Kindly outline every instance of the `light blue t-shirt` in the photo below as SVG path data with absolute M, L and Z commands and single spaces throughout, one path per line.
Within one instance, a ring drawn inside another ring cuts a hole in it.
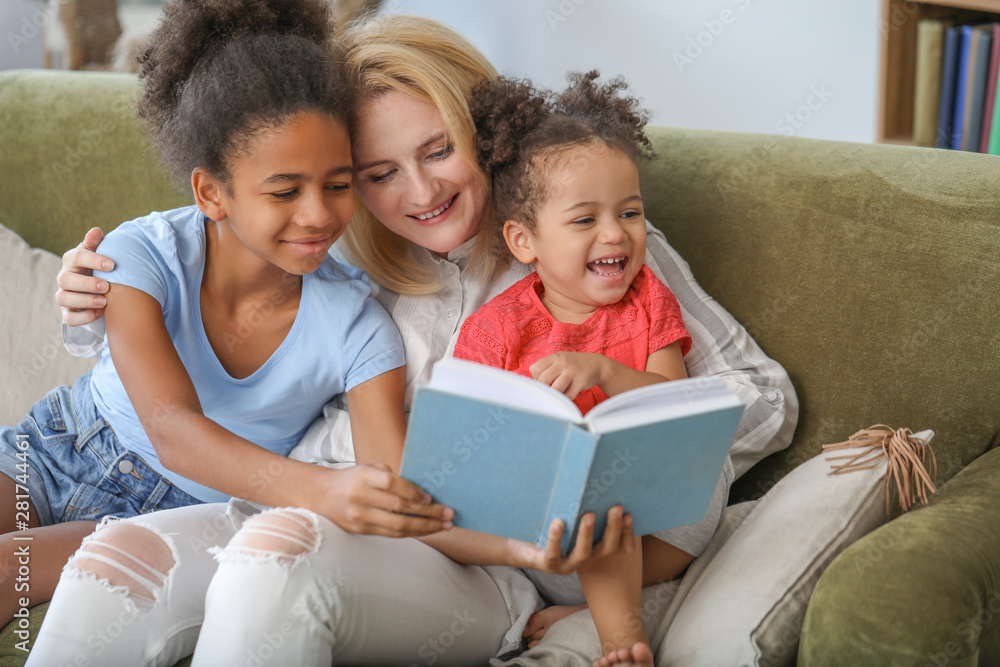
M 244 379 L 235 379 L 226 372 L 205 335 L 200 306 L 200 291 L 206 256 L 205 218 L 196 206 L 152 213 L 121 225 L 100 244 L 99 252 L 115 261 L 114 271 L 94 273 L 109 282 L 137 288 L 155 298 L 162 306 L 165 323 L 176 349 L 194 385 L 205 415 L 226 429 L 276 454 L 287 455 L 331 398 L 405 363 L 402 341 L 394 323 L 372 295 L 370 283 L 363 272 L 328 255 L 318 270 L 303 277 L 300 302 L 296 318 L 284 341 L 261 367 Z M 94 368 L 91 383 L 96 407 L 109 423 L 122 443 L 186 492 L 206 502 L 226 501 L 229 496 L 168 471 L 161 463 L 132 406 L 109 354 L 105 354 Z M 280 286 L 275 293 L 276 302 L 280 298 Z M 266 306 L 259 313 L 266 318 Z

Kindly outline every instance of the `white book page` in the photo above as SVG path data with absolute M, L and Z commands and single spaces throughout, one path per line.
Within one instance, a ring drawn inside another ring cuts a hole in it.
M 640 405 L 633 410 L 617 411 L 591 418 L 589 412 L 586 418 L 586 425 L 592 433 L 609 433 L 642 425 L 668 421 L 677 418 L 700 414 L 704 414 L 736 406 L 743 404 L 734 394 L 728 396 L 714 396 L 697 402 L 664 406 Z
M 728 388 L 720 377 L 697 377 L 659 383 L 637 388 L 609 398 L 592 409 L 584 419 L 591 431 L 607 432 L 655 421 L 664 421 L 674 417 L 705 412 L 712 410 L 740 404 L 740 400 Z
M 535 413 L 557 417 L 580 423 L 583 417 L 576 405 L 564 395 L 537 381 L 515 373 L 463 360 L 447 357 L 434 364 L 428 386 L 438 390 L 470 398 L 488 401 L 509 407 Z

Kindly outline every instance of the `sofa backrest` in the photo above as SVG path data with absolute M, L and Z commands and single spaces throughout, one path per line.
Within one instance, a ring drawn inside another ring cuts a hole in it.
M 730 500 L 759 496 L 796 465 L 818 453 L 822 444 L 846 439 L 856 430 L 875 424 L 936 430 L 934 445 L 943 482 L 996 442 L 1000 431 L 1000 191 L 1000 158 L 950 151 L 823 141 L 798 138 L 653 127 L 649 132 L 660 158 L 641 166 L 647 217 L 662 229 L 673 246 L 685 257 L 704 289 L 738 318 L 764 350 L 788 368 L 802 408 L 793 446 L 755 466 L 735 486 Z M 23 70 L 0 73 L 0 220 L 34 245 L 60 253 L 78 243 L 89 226 L 111 229 L 123 220 L 188 202 L 174 191 L 148 149 L 130 109 L 137 84 L 132 75 Z
M 36 70 L 0 71 L 0 223 L 17 232 L 30 244 L 59 254 L 79 243 L 87 229 L 97 225 L 108 231 L 123 222 L 156 210 L 172 208 L 190 201 L 173 190 L 164 170 L 157 165 L 132 110 L 137 89 L 135 75 L 106 73 Z
M 690 265 L 701 285 L 739 320 L 764 350 L 786 367 L 797 390 L 802 408 L 793 446 L 757 465 L 735 485 L 730 500 L 759 496 L 795 465 L 819 453 L 822 444 L 844 440 L 856 431 L 878 423 L 917 430 L 932 429 L 941 483 L 997 442 L 1000 425 L 1000 167 L 999 157 L 943 150 L 654 127 L 650 133 L 660 158 L 641 167 L 647 214 Z

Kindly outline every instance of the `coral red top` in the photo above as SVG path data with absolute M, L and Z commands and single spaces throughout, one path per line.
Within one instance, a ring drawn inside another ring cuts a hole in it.
M 693 342 L 683 323 L 679 304 L 670 290 L 644 265 L 623 298 L 617 303 L 600 307 L 582 324 L 573 324 L 556 321 L 541 302 L 542 285 L 537 274 L 533 273 L 513 285 L 466 319 L 461 329 L 454 352 L 455 357 L 509 370 L 530 377 L 529 366 L 544 357 L 559 351 L 598 353 L 638 370 L 645 370 L 648 355 L 680 339 L 682 354 L 687 354 Z M 580 393 L 574 402 L 584 414 L 607 397 L 597 386 Z

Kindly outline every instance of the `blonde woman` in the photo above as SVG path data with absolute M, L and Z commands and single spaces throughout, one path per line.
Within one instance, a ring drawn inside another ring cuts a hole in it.
M 157 538 L 167 542 L 177 562 L 158 579 L 163 582 L 152 608 L 140 611 L 124 636 L 102 650 L 123 656 L 122 664 L 165 664 L 194 650 L 194 665 L 244 664 L 276 655 L 274 664 L 478 664 L 519 653 L 529 618 L 547 602 L 571 604 L 574 587 L 549 586 L 545 601 L 533 584 L 545 575 L 566 575 L 619 548 L 629 537 L 628 523 L 613 512 L 603 541 L 591 549 L 585 535 L 567 559 L 519 542 L 452 529 L 418 540 L 352 534 L 307 511 L 287 508 L 264 512 L 235 500 L 227 506 L 202 506 L 174 511 L 168 522 L 153 514 L 142 523 L 158 522 Z M 468 98 L 476 83 L 497 76 L 491 64 L 461 36 L 430 20 L 396 15 L 375 18 L 345 34 L 346 74 L 355 91 L 350 126 L 358 207 L 340 249 L 381 287 L 378 298 L 401 330 L 407 357 L 406 405 L 416 384 L 427 380 L 432 363 L 452 352 L 462 321 L 484 303 L 526 275 L 531 268 L 498 260 L 483 229 L 490 216 L 488 181 L 476 163 Z M 650 225 L 646 262 L 677 296 L 694 341 L 686 360 L 690 375 L 721 375 L 748 404 L 720 484 L 725 492 L 736 475 L 790 441 L 797 414 L 794 392 L 782 367 L 762 353 L 738 323 L 698 287 L 684 262 Z M 84 324 L 100 316 L 101 295 L 87 271 L 100 267 L 101 257 L 92 252 L 100 235 L 93 231 L 77 251 L 65 255 L 58 296 L 67 324 Z M 329 404 L 291 456 L 327 465 L 349 465 L 355 460 L 345 406 Z M 63 605 L 58 592 L 48 615 L 58 614 L 84 640 L 107 621 L 92 617 L 92 600 Z M 67 345 L 91 349 L 92 332 L 72 328 Z M 104 594 L 100 582 L 92 581 L 90 594 Z M 143 660 L 146 654 L 161 654 L 158 662 Z M 217 547 L 217 563 L 204 547 Z

